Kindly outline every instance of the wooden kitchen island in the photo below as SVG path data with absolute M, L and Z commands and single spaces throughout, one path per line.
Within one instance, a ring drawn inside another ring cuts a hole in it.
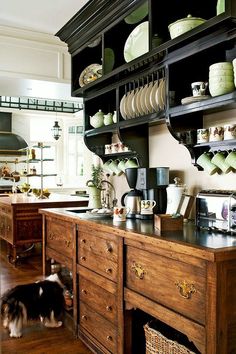
M 33 196 L 27 196 L 23 194 L 10 194 L 6 196 L 1 195 L 0 200 L 0 238 L 6 241 L 8 245 L 8 259 L 15 264 L 18 258 L 17 252 L 21 247 L 32 244 L 42 242 L 42 215 L 38 213 L 39 208 L 66 207 L 86 207 L 88 204 L 88 200 L 82 197 L 52 194 L 46 199 L 39 199 Z
M 91 219 L 88 215 L 75 212 L 71 209 L 45 209 L 40 211 L 43 215 L 43 265 L 45 275 L 50 271 L 50 258 L 54 258 L 60 263 L 66 265 L 73 273 L 73 287 L 74 303 L 73 312 L 74 330 L 94 353 L 145 354 L 145 342 L 143 326 L 149 319 L 156 319 L 187 336 L 194 345 L 193 353 L 220 354 L 236 353 L 236 238 L 229 235 L 199 231 L 190 223 L 184 226 L 184 230 L 167 232 L 161 235 L 155 229 L 152 221 L 132 220 L 115 224 L 112 219 Z

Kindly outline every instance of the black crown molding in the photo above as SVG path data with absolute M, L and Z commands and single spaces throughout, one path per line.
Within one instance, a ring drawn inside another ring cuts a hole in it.
M 79 47 L 81 48 L 84 44 L 93 39 L 95 33 L 102 33 L 109 25 L 113 23 L 115 19 L 122 17 L 128 10 L 138 4 L 143 2 L 139 0 L 91 0 L 81 8 L 82 9 L 75 14 L 55 35 L 59 37 L 63 41 L 67 43 L 70 53 L 73 54 Z

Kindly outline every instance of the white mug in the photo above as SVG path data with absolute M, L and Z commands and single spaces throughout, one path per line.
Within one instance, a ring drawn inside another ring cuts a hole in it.
M 141 200 L 141 214 L 144 215 L 153 214 L 153 208 L 155 207 L 156 203 L 156 201 L 154 200 Z
M 126 221 L 126 216 L 127 214 L 130 210 L 130 208 L 122 207 L 114 207 L 113 210 L 113 221 L 120 222 L 122 221 Z

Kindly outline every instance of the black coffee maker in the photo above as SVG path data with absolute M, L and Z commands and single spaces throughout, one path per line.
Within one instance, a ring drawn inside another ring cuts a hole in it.
M 151 200 L 155 200 L 156 204 L 153 209 L 153 214 L 165 214 L 167 206 L 167 191 L 166 189 L 169 184 L 169 167 L 157 167 L 153 168 L 137 168 L 137 176 L 136 189 L 142 192 L 142 199 Z M 149 217 L 140 214 L 139 218 L 143 219 L 147 219 Z

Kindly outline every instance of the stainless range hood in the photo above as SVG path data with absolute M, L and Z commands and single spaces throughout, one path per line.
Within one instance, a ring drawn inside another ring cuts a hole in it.
M 12 133 L 12 113 L 0 112 L 0 156 L 5 155 L 10 156 L 14 156 L 23 155 L 26 153 L 23 149 L 27 148 L 27 146 L 28 146 L 26 142 L 23 138 L 16 134 Z

